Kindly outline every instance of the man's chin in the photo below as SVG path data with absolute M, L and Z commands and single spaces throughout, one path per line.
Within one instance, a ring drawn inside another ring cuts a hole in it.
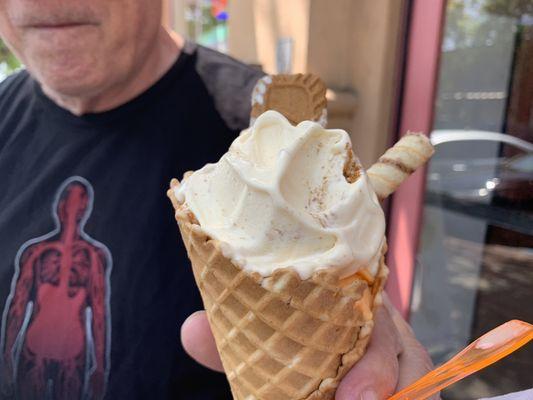
M 100 86 L 109 74 L 108 68 L 103 64 L 99 62 L 95 51 L 91 51 L 90 46 L 85 46 L 86 50 L 82 52 L 78 49 L 69 48 L 51 49 L 36 48 L 32 49 L 26 53 L 26 62 L 28 70 L 43 86 L 60 93 L 68 96 L 89 95 Z
M 94 93 L 98 93 L 99 86 L 88 82 L 73 81 L 67 80 L 59 82 L 43 83 L 43 86 L 47 87 L 47 92 L 53 92 L 58 95 L 64 97 L 79 98 L 81 99 L 91 97 Z
M 74 71 L 66 71 L 62 74 L 55 70 L 54 73 L 48 73 L 45 71 L 41 71 L 35 75 L 47 95 L 52 96 L 84 98 L 90 97 L 100 92 L 105 85 L 105 77 L 89 72 L 77 73 Z

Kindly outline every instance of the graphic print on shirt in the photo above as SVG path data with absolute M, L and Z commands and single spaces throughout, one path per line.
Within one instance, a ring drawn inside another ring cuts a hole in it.
M 84 227 L 92 212 L 94 193 L 91 184 L 84 178 L 75 176 L 66 180 L 58 189 L 52 208 L 52 214 L 56 227 L 52 232 L 28 241 L 21 246 L 15 258 L 15 269 L 10 292 L 2 315 L 0 377 L 2 394 L 22 400 L 36 399 L 57 400 L 94 400 L 103 398 L 110 367 L 111 320 L 110 309 L 110 275 L 112 267 L 111 254 L 105 245 L 93 239 L 84 232 Z

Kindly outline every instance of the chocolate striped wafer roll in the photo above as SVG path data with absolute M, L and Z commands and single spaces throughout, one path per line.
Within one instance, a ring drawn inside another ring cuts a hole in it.
M 401 183 L 417 169 L 428 161 L 435 151 L 429 140 L 429 138 L 419 133 L 409 133 L 401 138 L 393 147 L 389 149 L 379 158 L 378 162 L 373 165 L 367 170 L 367 174 L 374 189 L 379 199 L 384 199 L 396 190 Z

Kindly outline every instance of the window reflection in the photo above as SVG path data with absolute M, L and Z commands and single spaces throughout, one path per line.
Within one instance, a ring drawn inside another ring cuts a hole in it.
M 533 322 L 533 244 L 533 5 L 532 1 L 470 0 L 462 1 L 450 0 L 447 5 L 435 114 L 433 140 L 438 142 L 437 151 L 428 168 L 424 214 L 411 312 L 411 319 L 418 336 L 428 347 L 435 362 L 440 363 L 449 358 L 473 339 L 508 319 L 517 318 Z M 526 348 L 493 367 L 454 386 L 443 395 L 445 399 L 477 398 L 529 388 L 532 383 L 533 349 Z

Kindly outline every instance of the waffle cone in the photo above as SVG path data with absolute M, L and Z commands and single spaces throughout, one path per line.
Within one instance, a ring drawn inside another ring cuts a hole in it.
M 318 271 L 309 279 L 303 280 L 291 269 L 278 269 L 269 278 L 244 270 L 224 255 L 223 244 L 209 237 L 196 222 L 194 216 L 177 203 L 172 188 L 168 193 L 176 210 L 176 219 L 192 265 L 195 279 L 200 291 L 212 330 L 233 395 L 236 400 L 332 399 L 340 380 L 364 353 L 373 327 L 373 311 L 387 275 L 387 268 L 382 257 L 378 274 L 374 279 L 370 274 L 360 273 L 340 280 L 326 270 Z

